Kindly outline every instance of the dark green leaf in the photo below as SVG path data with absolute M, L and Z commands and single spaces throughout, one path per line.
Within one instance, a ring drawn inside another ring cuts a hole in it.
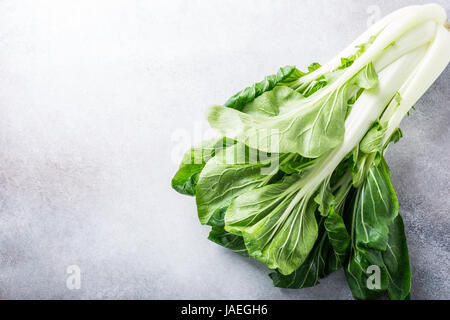
M 248 103 L 252 101 L 257 97 L 267 91 L 272 90 L 275 86 L 280 85 L 287 85 L 301 77 L 305 74 L 300 71 L 293 66 L 287 66 L 279 69 L 276 74 L 268 76 L 262 81 L 257 83 L 252 86 L 246 88 L 232 96 L 224 105 L 225 107 L 240 110 Z
M 209 234 L 208 239 L 245 257 L 249 256 L 242 237 L 235 235 L 225 231 L 223 227 L 213 227 Z
M 386 251 L 382 252 L 382 257 L 388 273 L 389 281 L 387 292 L 390 299 L 401 300 L 407 299 L 409 295 L 411 286 L 411 274 L 408 250 L 404 228 L 403 221 L 400 215 L 398 215 L 389 227 L 389 239 Z
M 389 226 L 398 214 L 398 201 L 389 176 L 389 170 L 383 161 L 377 166 L 373 163 L 369 170 L 367 178 L 363 185 L 358 189 L 354 207 L 355 222 L 354 226 L 357 237 L 354 239 L 357 246 L 362 246 L 379 250 L 385 250 L 388 242 Z
M 336 258 L 338 265 L 342 265 L 348 253 L 350 242 L 350 236 L 348 233 L 343 220 L 341 216 L 335 213 L 334 210 L 331 210 L 325 220 L 324 226 L 327 232 L 329 241 L 333 249 L 336 254 Z

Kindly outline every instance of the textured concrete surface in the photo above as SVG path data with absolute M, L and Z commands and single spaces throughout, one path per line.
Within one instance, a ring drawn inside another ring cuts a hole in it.
M 314 61 L 325 62 L 362 32 L 379 11 L 383 15 L 402 6 L 427 1 L 269 1 L 265 0 L 243 1 L 60 1 L 1 1 L 0 8 L 0 299 L 37 298 L 85 299 L 89 298 L 254 299 L 351 299 L 342 271 L 336 272 L 316 287 L 302 290 L 282 290 L 272 287 L 266 267 L 234 254 L 206 240 L 208 229 L 199 225 L 193 199 L 179 195 L 170 189 L 170 180 L 178 165 L 176 159 L 181 151 L 205 132 L 204 110 L 208 104 L 224 102 L 230 94 L 287 64 L 303 67 Z M 450 72 L 449 67 L 418 103 L 415 111 L 400 124 L 406 137 L 388 150 L 388 158 L 406 227 L 413 271 L 412 299 L 450 299 L 449 198 Z M 78 265 L 81 271 L 80 289 L 71 290 L 66 285 L 69 265 Z M 450 2 L 438 1 L 450 12 Z

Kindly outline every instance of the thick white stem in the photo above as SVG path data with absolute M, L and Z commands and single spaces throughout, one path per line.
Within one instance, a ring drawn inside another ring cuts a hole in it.
M 321 75 L 333 70 L 340 66 L 341 62 L 341 58 L 349 56 L 355 53 L 356 49 L 356 46 L 365 43 L 367 43 L 372 36 L 376 36 L 389 24 L 408 14 L 413 11 L 417 10 L 422 6 L 410 6 L 399 9 L 384 17 L 378 21 L 369 28 L 363 33 L 354 41 L 343 50 L 327 63 L 320 68 L 302 78 L 303 82 L 307 82 L 311 81 L 315 79 Z
M 437 28 L 437 24 L 433 21 L 428 21 L 412 29 L 406 33 L 399 39 L 389 47 L 385 49 L 385 51 L 378 59 L 374 61 L 374 66 L 377 73 L 381 72 L 384 68 L 401 57 L 407 53 L 420 47 L 431 42 L 435 37 Z
M 438 5 L 432 4 L 418 7 L 413 10 L 407 15 L 399 18 L 385 27 L 376 39 L 374 43 L 349 67 L 345 71 L 337 80 L 328 86 L 325 90 L 321 90 L 307 98 L 306 102 L 312 102 L 322 98 L 343 85 L 345 83 L 364 67 L 371 62 L 374 62 L 384 54 L 389 45 L 398 40 L 410 30 L 429 21 L 433 21 L 439 24 L 443 24 L 446 18 L 446 14 L 443 8 Z
M 399 91 L 401 98 L 400 104 L 389 118 L 382 117 L 381 122 L 389 121 L 384 143 L 386 143 L 393 132 L 410 109 L 432 84 L 447 66 L 450 61 L 450 32 L 441 24 L 438 28 L 435 39 L 430 46 L 428 51 L 418 66 L 417 66 L 415 71 L 402 87 Z
M 341 63 L 340 59 L 351 55 L 356 51 L 355 46 L 361 44 L 365 43 L 373 36 L 378 36 L 372 48 L 375 44 L 381 48 L 377 48 L 371 49 L 372 53 L 377 51 L 381 52 L 385 48 L 403 33 L 412 28 L 428 20 L 433 20 L 438 23 L 442 24 L 445 20 L 445 11 L 439 6 L 435 4 L 430 4 L 419 6 L 411 6 L 400 9 L 386 16 L 368 29 L 346 48 L 342 51 L 329 62 L 312 73 L 302 78 L 302 82 L 308 82 L 327 72 L 331 71 L 339 67 Z M 358 67 L 360 68 L 354 68 L 357 72 L 364 65 L 370 62 L 370 59 Z M 393 38 L 394 31 L 399 31 Z M 390 36 L 392 37 L 386 41 L 386 40 Z M 368 52 L 363 55 L 367 56 Z

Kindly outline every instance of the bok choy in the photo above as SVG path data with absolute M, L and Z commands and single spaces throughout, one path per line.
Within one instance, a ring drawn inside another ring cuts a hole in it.
M 410 266 L 405 233 L 398 202 L 391 180 L 391 172 L 383 156 L 390 142 L 397 142 L 403 135 L 398 127 L 402 119 L 446 67 L 450 59 L 450 36 L 445 11 L 436 4 L 403 8 L 387 16 L 371 27 L 353 43 L 324 66 L 313 62 L 305 73 L 293 66 L 283 67 L 275 74 L 235 94 L 225 104 L 209 107 L 207 114 L 208 123 L 221 134 L 220 138 L 206 141 L 187 152 L 178 171 L 172 181 L 173 188 L 181 193 L 195 196 L 200 223 L 212 226 L 209 239 L 242 255 L 255 258 L 273 270 L 270 277 L 277 288 L 302 288 L 316 285 L 320 279 L 342 267 L 353 295 L 357 299 L 370 299 L 385 295 L 392 299 L 409 299 L 410 285 Z

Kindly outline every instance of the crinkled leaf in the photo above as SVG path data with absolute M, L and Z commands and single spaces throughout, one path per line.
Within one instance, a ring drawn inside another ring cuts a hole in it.
M 316 158 L 335 147 L 342 142 L 344 134 L 344 123 L 347 112 L 348 88 L 354 86 L 370 89 L 377 85 L 378 77 L 371 63 L 364 68 L 352 79 L 336 89 L 331 91 L 323 96 L 315 98 L 311 97 L 306 99 L 302 96 L 288 88 L 284 89 L 285 93 L 290 92 L 289 105 L 299 105 L 294 110 L 275 116 L 252 115 L 221 106 L 214 106 L 209 109 L 208 120 L 211 126 L 225 135 L 243 143 L 252 148 L 256 148 L 266 152 L 296 153 L 309 158 Z M 288 101 L 283 101 L 285 106 Z
M 276 74 L 268 76 L 262 81 L 255 84 L 240 91 L 231 97 L 224 105 L 225 107 L 240 110 L 248 103 L 252 101 L 259 96 L 265 92 L 271 90 L 278 85 L 288 85 L 304 75 L 306 74 L 300 71 L 293 66 L 287 66 L 279 69 Z
M 259 115 L 268 117 L 272 117 L 284 114 L 297 108 L 299 104 L 303 97 L 291 88 L 284 86 L 279 86 L 281 87 L 276 87 L 272 90 L 265 92 L 257 98 L 245 105 L 241 111 L 244 113 L 251 115 Z

